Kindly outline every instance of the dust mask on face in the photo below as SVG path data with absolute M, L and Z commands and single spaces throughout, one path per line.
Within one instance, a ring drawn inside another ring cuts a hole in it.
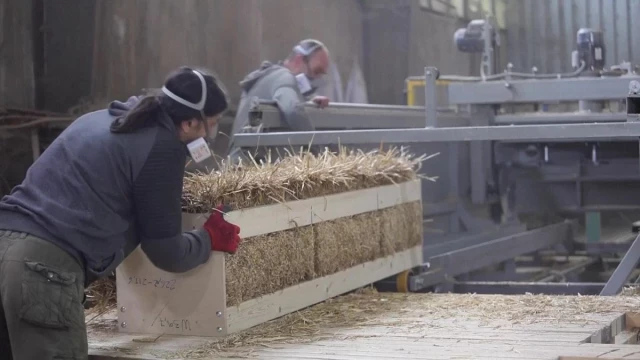
M 297 75 L 296 76 L 296 80 L 299 88 L 301 92 L 304 96 L 308 96 L 314 93 L 319 88 L 323 86 L 324 84 L 323 78 L 314 79 L 310 79 L 306 74 L 302 73 Z
M 209 133 L 205 116 L 203 110 L 205 105 L 207 94 L 206 82 L 201 73 L 195 70 L 191 70 L 197 75 L 201 82 L 202 88 L 202 96 L 200 101 L 196 104 L 195 104 L 180 97 L 173 93 L 164 86 L 161 91 L 175 101 L 181 104 L 198 111 L 201 113 L 202 121 L 205 127 L 206 137 L 209 138 Z M 189 153 L 194 162 L 199 163 L 211 157 L 212 154 L 207 141 L 202 137 L 190 142 L 186 146 Z
M 297 84 L 300 91 L 304 96 L 307 96 L 311 94 L 316 90 L 312 85 L 312 80 L 311 80 L 303 73 L 299 73 L 301 74 L 296 75 Z

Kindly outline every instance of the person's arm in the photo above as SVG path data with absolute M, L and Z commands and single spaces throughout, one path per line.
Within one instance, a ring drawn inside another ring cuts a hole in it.
M 315 129 L 311 123 L 304 107 L 304 100 L 301 100 L 296 90 L 289 86 L 281 86 L 274 91 L 273 100 L 276 102 L 284 120 L 289 129 L 294 132 L 303 131 L 314 131 Z
M 163 270 L 176 273 L 188 271 L 204 263 L 209 259 L 211 251 L 211 241 L 206 230 L 200 229 L 184 233 L 182 231 L 182 216 L 181 201 L 183 185 L 184 165 L 186 157 L 184 150 L 175 144 L 176 140 L 171 138 L 172 134 L 164 130 L 159 130 L 155 143 L 150 152 L 145 163 L 135 181 L 133 191 L 134 211 L 142 249 L 153 264 Z

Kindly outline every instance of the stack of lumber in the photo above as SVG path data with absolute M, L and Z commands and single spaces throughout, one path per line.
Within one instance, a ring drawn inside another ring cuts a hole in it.
M 185 179 L 183 198 L 183 226 L 185 230 L 201 225 L 215 208 L 223 203 L 234 210 L 226 214 L 227 220 L 240 226 L 243 241 L 235 255 L 214 253 L 208 264 L 184 274 L 169 274 L 154 267 L 139 248 L 117 269 L 117 293 L 121 330 L 126 332 L 167 333 L 186 335 L 221 336 L 253 326 L 422 264 L 422 226 L 421 179 L 431 179 L 417 174 L 426 156 L 417 157 L 395 149 L 365 153 L 341 149 L 338 153 L 326 151 L 318 156 L 307 153 L 286 157 L 274 163 L 236 167 L 222 165 L 219 170 L 206 174 L 192 174 Z M 284 304 L 281 299 L 293 297 L 301 299 Z M 206 306 L 217 311 L 204 314 Z M 113 290 L 102 283 L 100 288 Z M 169 313 L 172 318 L 162 318 Z

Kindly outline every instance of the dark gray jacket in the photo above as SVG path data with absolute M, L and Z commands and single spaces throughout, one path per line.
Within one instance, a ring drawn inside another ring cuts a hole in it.
M 0 201 L 0 229 L 26 232 L 54 243 L 73 255 L 86 268 L 88 281 L 107 275 L 117 267 L 127 255 L 139 245 L 153 263 L 160 268 L 172 272 L 185 272 L 206 262 L 210 256 L 211 245 L 209 237 L 203 229 L 183 233 L 181 226 L 181 200 L 184 170 L 187 155 L 186 148 L 178 139 L 174 124 L 166 115 L 157 120 L 157 125 L 129 134 L 112 134 L 108 128 L 115 117 L 123 113 L 138 100 L 131 97 L 127 103 L 113 102 L 108 109 L 87 114 L 77 119 L 49 146 L 29 169 L 23 182 Z
M 311 123 L 304 108 L 305 98 L 300 91 L 295 76 L 286 68 L 279 64 L 275 64 L 265 61 L 260 68 L 247 75 L 241 82 L 242 93 L 237 112 L 233 125 L 229 148 L 230 152 L 234 146 L 233 136 L 239 133 L 246 132 L 245 128 L 249 125 L 248 113 L 253 97 L 262 100 L 272 100 L 276 102 L 281 112 L 281 118 L 285 123 L 285 129 L 289 131 L 314 131 L 314 127 Z

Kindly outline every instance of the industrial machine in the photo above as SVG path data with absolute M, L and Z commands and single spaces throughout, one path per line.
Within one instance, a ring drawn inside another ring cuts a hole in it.
M 601 31 L 580 28 L 572 58 L 572 72 L 540 75 L 535 68 L 530 72 L 516 72 L 511 65 L 498 73 L 494 53 L 500 43 L 492 18 L 483 20 L 476 20 L 454 34 L 454 42 L 461 52 L 483 52 L 480 76 L 445 76 L 433 67 L 426 67 L 424 74 L 424 106 L 398 106 L 335 104 L 321 110 L 308 105 L 308 113 L 316 128 L 316 132 L 256 133 L 236 135 L 235 144 L 243 148 L 339 144 L 361 148 L 376 148 L 381 144 L 401 146 L 410 145 L 413 152 L 440 153 L 435 164 L 425 164 L 425 171 L 440 177 L 440 182 L 423 184 L 424 216 L 430 223 L 425 223 L 425 259 L 430 259 L 421 267 L 381 282 L 381 286 L 401 291 L 522 292 L 611 295 L 620 291 L 632 274 L 640 258 L 640 248 L 634 211 L 640 210 L 640 77 L 629 63 L 605 68 L 605 48 Z M 558 260 L 558 255 L 578 259 L 561 263 L 561 268 L 545 272 L 534 282 L 512 282 L 532 277 L 517 271 L 516 265 L 540 266 L 544 260 L 539 251 L 549 249 L 551 258 Z M 281 124 L 279 111 L 274 103 L 258 102 L 252 112 L 254 119 L 260 119 L 263 129 L 276 128 Z M 554 281 L 579 278 L 578 274 L 592 266 L 602 270 L 617 268 L 615 272 L 605 271 L 603 281 Z M 439 109 L 436 87 L 438 81 L 446 83 L 448 109 Z M 497 271 L 477 273 L 491 266 Z M 433 226 L 442 231 L 437 234 L 431 232 Z M 522 255 L 533 254 L 527 261 Z M 626 253 L 622 260 L 616 255 Z

